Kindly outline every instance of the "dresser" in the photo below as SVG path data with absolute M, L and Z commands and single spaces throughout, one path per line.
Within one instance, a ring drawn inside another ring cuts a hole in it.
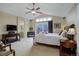
M 76 56 L 76 46 L 77 44 L 75 40 L 64 40 L 62 41 L 61 39 L 60 44 L 60 56 Z
M 20 39 L 20 34 L 18 33 L 14 33 L 16 34 L 3 34 L 2 36 L 2 40 L 4 44 L 11 43 L 17 41 L 21 40 Z

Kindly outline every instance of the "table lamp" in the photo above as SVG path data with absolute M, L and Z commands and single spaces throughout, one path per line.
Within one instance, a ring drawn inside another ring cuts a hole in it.
M 70 40 L 73 40 L 76 33 L 75 30 L 75 28 L 69 28 L 69 31 L 67 33 Z

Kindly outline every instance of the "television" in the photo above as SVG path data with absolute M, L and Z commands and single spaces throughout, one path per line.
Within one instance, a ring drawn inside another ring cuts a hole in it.
M 7 25 L 6 28 L 7 31 L 17 31 L 17 25 Z

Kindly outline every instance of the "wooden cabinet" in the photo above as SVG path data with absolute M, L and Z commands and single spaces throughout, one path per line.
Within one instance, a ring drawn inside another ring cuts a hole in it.
M 16 34 L 3 34 L 2 36 L 2 40 L 4 44 L 10 43 L 20 40 L 20 34 L 18 33 L 14 33 Z
M 60 56 L 75 56 L 76 54 L 76 41 L 72 40 L 63 40 L 65 41 L 60 41 Z

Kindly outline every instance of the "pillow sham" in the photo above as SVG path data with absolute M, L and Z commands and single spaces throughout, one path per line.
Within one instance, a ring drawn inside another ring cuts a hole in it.
M 61 36 L 66 37 L 67 31 L 65 29 L 61 34 Z
M 61 33 L 64 31 L 62 31 L 58 34 L 61 35 Z

